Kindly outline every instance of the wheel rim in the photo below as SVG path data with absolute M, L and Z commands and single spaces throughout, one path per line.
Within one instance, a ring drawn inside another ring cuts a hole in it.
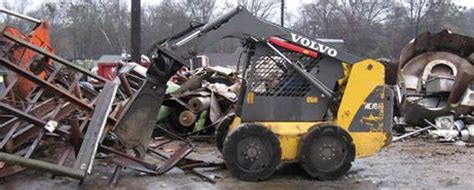
M 344 162 L 345 158 L 347 155 L 347 148 L 345 144 L 341 138 L 336 136 L 322 136 L 315 139 L 311 145 L 311 149 L 310 158 L 313 165 L 322 171 L 331 171 L 336 169 L 340 167 Z
M 252 136 L 242 139 L 237 145 L 237 165 L 243 170 L 250 172 L 259 172 L 265 170 L 269 164 L 271 160 L 271 156 L 272 156 L 270 144 L 263 139 L 257 136 Z

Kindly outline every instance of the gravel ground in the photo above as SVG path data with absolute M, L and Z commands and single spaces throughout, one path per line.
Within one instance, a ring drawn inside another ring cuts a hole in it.
M 472 178 L 474 174 L 474 147 L 457 146 L 452 143 L 442 143 L 419 139 L 408 139 L 403 141 L 392 144 L 375 156 L 369 158 L 359 159 L 354 162 L 351 170 L 341 179 L 334 181 L 318 181 L 308 178 L 304 171 L 297 165 L 284 166 L 269 180 L 256 183 L 243 182 L 231 176 L 227 170 L 201 170 L 201 172 L 209 176 L 218 176 L 217 183 L 213 184 L 191 174 L 175 168 L 163 176 L 147 176 L 131 170 L 126 170 L 122 173 L 117 189 L 241 189 L 270 189 L 274 190 L 285 189 L 386 189 L 405 189 L 409 188 L 420 189 L 446 188 L 451 189 L 472 189 L 474 185 Z M 105 162 L 97 161 L 92 175 L 79 185 L 79 181 L 63 177 L 52 178 L 50 174 L 30 170 L 0 180 L 0 189 L 12 190 L 17 189 L 106 189 L 114 168 Z M 200 144 L 194 157 L 207 158 L 214 161 L 219 161 L 220 154 L 209 144 Z

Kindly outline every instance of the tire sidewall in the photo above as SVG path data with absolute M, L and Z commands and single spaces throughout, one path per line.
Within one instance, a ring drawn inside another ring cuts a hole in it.
M 247 181 L 259 181 L 267 179 L 275 172 L 280 163 L 281 157 L 281 150 L 280 143 L 277 136 L 269 129 L 259 125 L 253 124 L 242 124 L 229 135 L 228 135 L 224 143 L 223 151 L 224 159 L 226 163 L 227 168 L 237 177 L 242 180 Z M 238 155 L 237 148 L 239 142 L 238 140 L 250 136 L 256 136 L 264 140 L 269 143 L 272 147 L 272 153 L 270 162 L 264 170 L 257 172 L 253 172 L 249 173 L 241 168 L 237 163 L 237 153 Z
M 355 157 L 355 147 L 352 139 L 350 135 L 343 129 L 339 127 L 333 125 L 327 124 L 319 125 L 310 128 L 308 131 L 302 138 L 299 149 L 300 153 L 299 158 L 301 165 L 308 174 L 312 177 L 321 180 L 333 180 L 338 178 L 344 175 L 351 167 L 351 163 Z M 310 158 L 311 151 L 308 151 L 308 146 L 311 147 L 313 142 L 310 140 L 316 138 L 321 135 L 326 136 L 334 136 L 343 139 L 345 145 L 347 153 L 344 158 L 341 165 L 338 168 L 331 171 L 323 171 L 319 170 L 316 166 L 312 164 L 311 157 Z

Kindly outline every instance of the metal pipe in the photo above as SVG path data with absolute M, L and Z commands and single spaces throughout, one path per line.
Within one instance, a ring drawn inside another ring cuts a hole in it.
M 182 126 L 187 127 L 193 127 L 197 119 L 197 117 L 193 112 L 189 110 L 184 110 L 186 111 L 180 112 L 178 118 L 179 118 L 179 122 Z
M 192 111 L 196 112 L 200 112 L 205 110 L 209 108 L 211 103 L 211 98 L 209 97 L 194 97 L 190 99 L 188 103 L 190 108 L 192 108 Z
M 188 170 L 192 173 L 204 179 L 213 184 L 217 183 L 216 182 L 216 180 L 215 180 L 211 177 L 201 173 L 201 172 L 198 171 L 194 168 L 190 170 Z
M 204 33 L 206 33 L 214 29 L 220 25 L 226 22 L 231 18 L 234 16 L 244 8 L 241 6 L 239 6 L 223 15 L 208 23 L 203 26 L 198 30 L 194 32 L 188 36 L 181 40 L 176 43 L 175 42 L 175 46 L 179 47 L 194 39 Z
M 195 32 L 185 38 L 181 40 L 176 43 L 176 46 L 179 47 L 183 45 L 188 42 L 197 37 L 201 34 L 201 31 L 195 31 Z
M 433 127 L 432 126 L 428 126 L 423 128 L 422 128 L 418 130 L 413 131 L 411 132 L 398 137 L 393 138 L 392 142 L 394 142 L 405 138 L 416 134 L 420 133 L 429 129 Z
M 424 119 L 425 122 L 429 124 L 429 126 L 414 131 L 403 135 L 395 138 L 393 138 L 392 142 L 394 142 L 410 136 L 417 134 L 432 128 L 436 128 L 436 125 L 435 125 L 428 120 L 426 119 Z
M 84 179 L 86 175 L 83 171 L 63 166 L 61 166 L 38 160 L 24 158 L 19 156 L 14 155 L 1 152 L 0 153 L 0 160 L 8 164 L 13 165 L 17 165 L 29 168 L 31 168 L 48 172 L 50 172 L 56 175 L 66 176 L 78 179 Z
M 41 23 L 41 20 L 27 16 L 28 15 L 24 15 L 10 10 L 8 10 L 4 8 L 0 8 L 0 12 L 2 12 L 8 15 L 10 15 L 23 19 L 33 22 L 37 24 Z

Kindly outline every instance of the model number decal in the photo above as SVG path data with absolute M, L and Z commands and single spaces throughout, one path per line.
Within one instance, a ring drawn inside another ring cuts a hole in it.
M 382 109 L 382 103 L 366 103 L 364 107 L 365 110 L 378 110 Z

